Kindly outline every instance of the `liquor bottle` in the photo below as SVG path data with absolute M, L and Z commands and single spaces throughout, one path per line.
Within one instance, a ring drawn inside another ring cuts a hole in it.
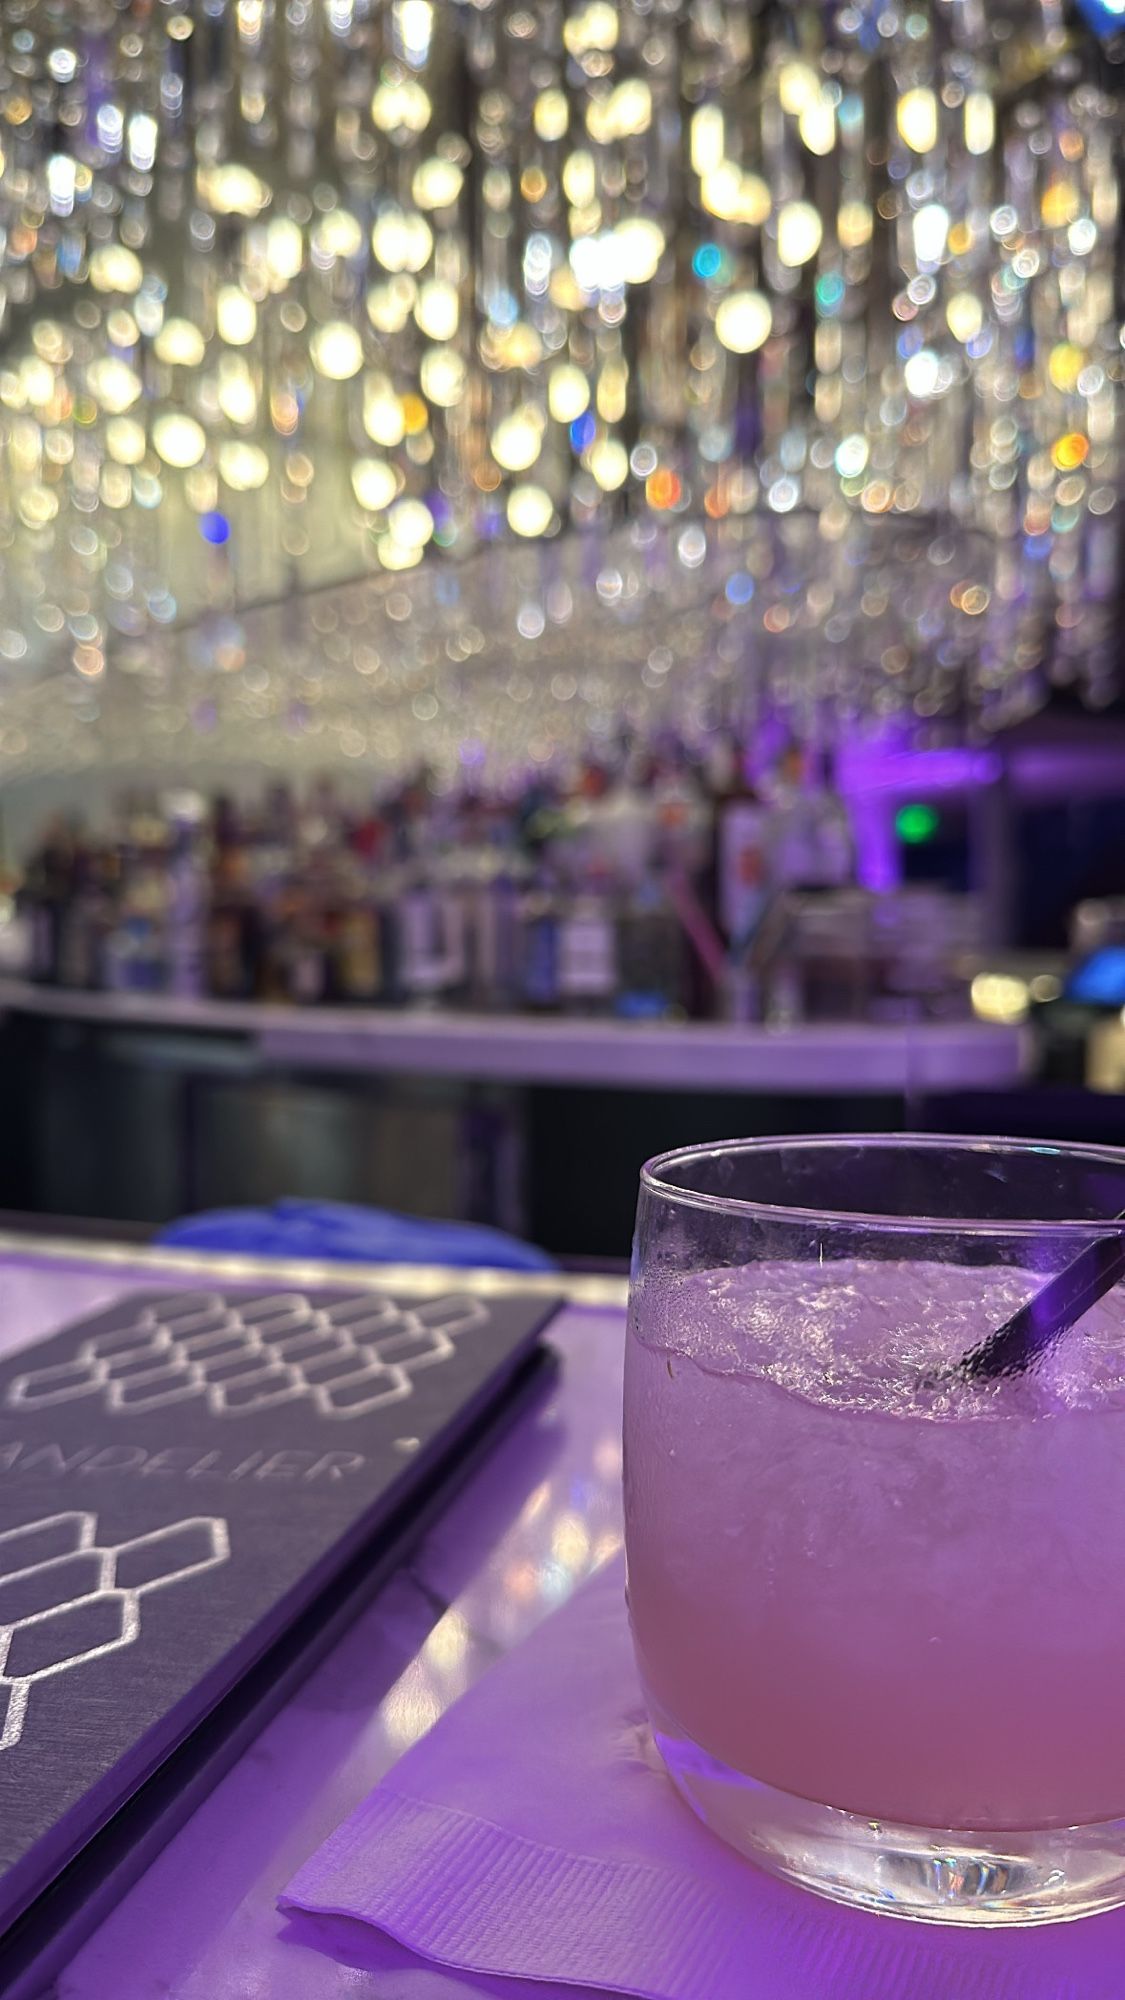
M 437 958 L 433 994 L 445 1004 L 454 1005 L 464 1002 L 468 996 L 469 974 L 469 921 L 467 873 L 462 856 L 450 846 L 432 862 L 432 883 L 436 912 L 437 938 L 436 950 Z
M 124 869 L 116 916 L 106 938 L 103 955 L 104 981 L 110 991 L 151 994 L 163 990 L 165 979 L 164 932 L 164 899 L 160 876 L 151 869 L 138 864 L 136 855 Z
M 24 881 L 16 868 L 0 859 L 0 974 L 12 977 L 30 976 L 32 935 L 30 914 L 24 891 Z
M 845 808 L 832 783 L 831 763 L 826 753 L 791 751 L 782 760 L 776 788 L 770 846 L 772 876 L 777 889 L 824 889 L 844 886 L 853 876 L 853 849 L 850 825 Z
M 261 919 L 250 894 L 249 869 L 245 850 L 240 846 L 228 846 L 217 851 L 212 868 L 210 903 L 206 923 L 205 958 L 207 990 L 216 997 L 227 999 L 256 998 L 261 958 Z
M 549 864 L 540 861 L 531 884 L 519 901 L 518 914 L 519 931 L 517 948 L 519 973 L 518 988 L 523 1005 L 533 1012 L 553 1011 L 560 1003 L 559 931 L 560 927 L 558 888 Z
M 771 888 L 768 849 L 770 814 L 760 795 L 747 777 L 740 745 L 730 739 L 719 745 L 711 764 L 710 785 L 714 801 L 712 862 L 709 873 L 714 912 L 726 949 L 726 963 L 722 978 L 721 1006 L 726 1017 L 736 1021 L 757 1020 L 762 1006 L 753 955 L 754 941 L 770 901 Z
M 405 869 L 399 890 L 396 918 L 398 984 L 404 1001 L 408 1004 L 434 1000 L 441 987 L 443 963 L 440 911 L 433 884 L 421 861 L 416 860 Z
M 608 880 L 599 870 L 591 866 L 577 890 L 564 900 L 558 927 L 558 992 L 563 1008 L 570 1013 L 599 1014 L 610 1013 L 618 987 L 619 973 L 618 946 Z
M 92 991 L 101 985 L 103 953 L 112 918 L 111 908 L 102 888 L 95 853 L 81 837 L 74 847 L 68 892 L 58 914 L 58 950 L 57 977 L 61 986 Z
M 31 977 L 37 982 L 55 984 L 59 978 L 61 934 L 65 909 L 71 893 L 73 860 L 73 836 L 64 819 L 56 818 L 48 827 L 42 843 L 29 868 L 25 895 L 31 922 Z
M 205 937 L 207 886 L 199 823 L 194 813 L 187 809 L 173 818 L 171 846 L 167 872 L 166 934 L 165 951 L 168 990 L 179 998 L 196 998 L 205 990 Z
M 758 792 L 748 780 L 737 748 L 732 745 L 716 786 L 714 827 L 717 918 L 734 957 L 746 951 L 762 918 L 771 891 L 768 846 L 770 814 Z
M 820 878 L 826 887 L 845 887 L 855 880 L 855 842 L 850 818 L 844 801 L 836 786 L 832 757 L 825 751 L 818 760 L 815 776 L 819 797 L 817 839 Z
M 489 844 L 481 851 L 468 909 L 468 933 L 470 964 L 468 996 L 471 1004 L 482 1011 L 507 1011 L 519 1005 L 520 878 L 523 870 L 503 826 L 495 823 L 490 830 Z
M 344 861 L 338 917 L 335 934 L 331 985 L 333 997 L 346 1004 L 373 1005 L 381 998 L 383 985 L 382 943 L 380 915 L 371 884 L 356 861 L 350 856 Z
M 295 877 L 290 907 L 291 927 L 288 959 L 289 997 L 296 1005 L 309 1006 L 320 1004 L 327 997 L 329 978 L 329 952 L 324 910 L 316 871 L 306 863 Z
M 623 1019 L 658 1019 L 682 1012 L 686 970 L 684 933 L 661 874 L 650 863 L 639 881 L 628 886 L 622 899 L 619 921 L 620 959 L 620 988 L 615 1009 Z

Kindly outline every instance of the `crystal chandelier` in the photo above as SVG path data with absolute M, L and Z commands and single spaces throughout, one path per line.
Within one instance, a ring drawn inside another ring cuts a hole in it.
M 1093 40 L 1051 0 L 847 0 L 839 7 L 704 0 L 8 0 L 1 29 L 0 773 L 75 769 L 95 761 L 364 760 L 389 769 L 425 752 L 440 769 L 547 762 L 616 729 L 705 731 L 772 705 L 807 730 L 887 719 L 994 729 L 1039 705 L 1053 680 L 1100 704 L 1115 694 L 1120 400 L 1118 109 Z

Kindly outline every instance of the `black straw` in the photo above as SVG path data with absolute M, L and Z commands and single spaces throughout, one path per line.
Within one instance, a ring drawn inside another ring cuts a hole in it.
M 1058 1273 L 1001 1326 L 961 1358 L 954 1373 L 967 1380 L 990 1380 L 1020 1375 L 1028 1371 L 1091 1306 L 1125 1275 L 1125 1233 L 1098 1239 Z M 1114 1219 L 1125 1221 L 1125 1212 Z

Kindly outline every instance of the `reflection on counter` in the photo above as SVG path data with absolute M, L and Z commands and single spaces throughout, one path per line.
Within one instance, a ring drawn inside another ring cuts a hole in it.
M 383 1708 L 383 1730 L 396 1755 L 417 1742 L 480 1673 L 484 1651 L 490 1660 L 497 1646 L 505 1650 L 565 1601 L 598 1569 L 619 1552 L 623 1544 L 620 1508 L 622 1457 L 618 1422 L 620 1350 L 619 1328 L 591 1314 L 582 1325 L 582 1339 L 591 1352 L 597 1351 L 597 1368 L 613 1385 L 592 1411 L 599 1426 L 596 1434 L 583 1440 L 580 1458 L 569 1439 L 570 1470 L 555 1470 L 535 1486 L 505 1530 L 501 1546 L 493 1552 L 487 1621 L 456 1606 L 446 1609 L 413 1660 L 392 1689 Z

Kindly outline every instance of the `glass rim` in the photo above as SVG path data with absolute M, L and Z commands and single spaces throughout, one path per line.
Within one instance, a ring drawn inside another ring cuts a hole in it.
M 929 1216 L 832 1209 L 818 1204 L 784 1204 L 684 1188 L 663 1178 L 661 1172 L 675 1163 L 774 1152 L 822 1151 L 826 1154 L 846 1148 L 888 1151 L 911 1149 L 947 1153 L 997 1153 L 1019 1155 L 1052 1155 L 1114 1168 L 1121 1173 L 1125 1190 L 1125 1149 L 1074 1142 L 991 1136 L 899 1132 L 887 1134 L 861 1132 L 770 1136 L 699 1143 L 668 1149 L 644 1162 L 640 1172 L 641 1188 L 657 1199 L 715 1214 L 801 1224 L 824 1223 L 834 1227 L 865 1227 L 887 1233 L 1012 1238 L 1052 1235 L 1081 1239 L 1121 1237 L 1125 1232 L 1125 1217 L 1048 1219 L 1031 1217 L 991 1219 L 974 1216 Z

